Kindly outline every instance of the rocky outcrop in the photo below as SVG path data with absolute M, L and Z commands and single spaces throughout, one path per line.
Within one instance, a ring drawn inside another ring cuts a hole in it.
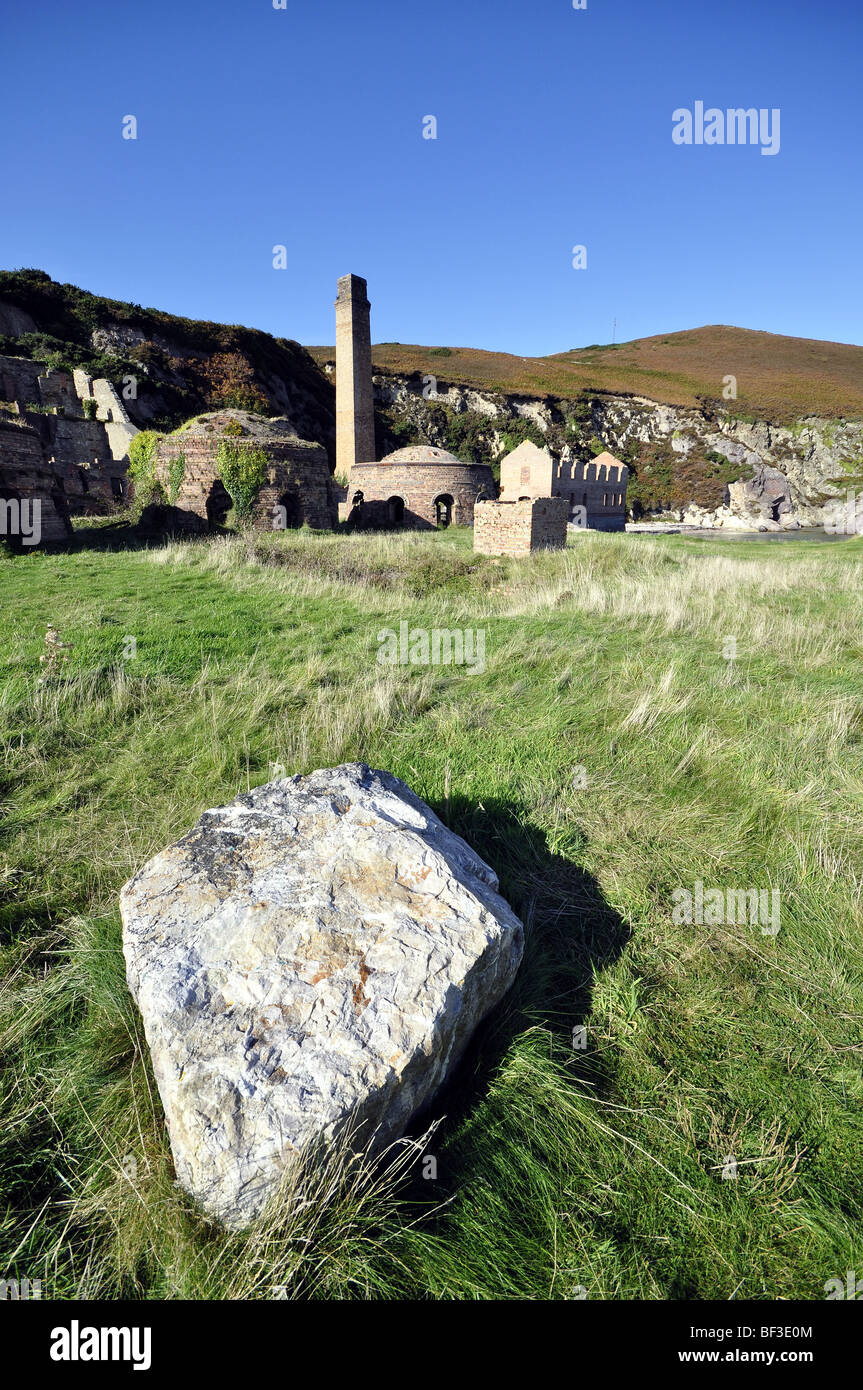
M 141 1010 L 180 1182 L 211 1215 L 236 1228 L 250 1222 L 276 1190 L 285 1171 L 314 1140 L 335 1136 L 348 1122 L 359 1127 L 359 1141 L 382 1145 L 398 1136 L 451 1073 L 476 1025 L 510 987 L 522 957 L 523 926 L 502 898 L 495 873 L 402 782 L 389 774 L 355 763 L 267 784 L 204 816 L 191 831 L 149 862 L 122 890 L 123 939 L 129 987 Z
M 512 447 L 507 436 L 514 423 L 527 422 L 541 432 L 562 462 L 584 462 L 600 444 L 629 464 L 637 473 L 649 451 L 664 451 L 668 458 L 712 460 L 725 476 L 714 505 L 699 504 L 696 492 L 656 510 L 670 510 L 678 520 L 708 526 L 765 529 L 783 529 L 830 524 L 829 518 L 847 506 L 849 493 L 863 492 L 863 421 L 834 421 L 809 416 L 788 427 L 738 419 L 731 410 L 712 408 L 704 410 L 661 404 L 643 397 L 597 394 L 578 402 L 555 398 L 534 399 L 436 381 L 432 387 L 423 377 L 380 373 L 374 379 L 377 406 L 408 426 L 414 435 L 440 447 L 452 447 L 451 420 L 470 413 L 486 422 L 478 437 L 491 462 Z M 697 480 L 699 463 L 691 471 Z M 424 398 L 423 390 L 436 392 Z

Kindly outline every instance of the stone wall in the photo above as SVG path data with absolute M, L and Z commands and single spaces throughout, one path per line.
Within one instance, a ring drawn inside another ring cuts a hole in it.
M 549 450 L 538 446 L 527 439 L 503 458 L 500 465 L 500 501 L 516 501 L 523 497 L 547 497 L 552 495 L 552 486 L 555 473 L 555 462 Z
M 497 491 L 490 467 L 484 464 L 414 463 L 356 464 L 352 470 L 348 492 L 349 505 L 358 489 L 363 492 L 363 525 L 387 525 L 393 522 L 389 509 L 390 499 L 399 498 L 403 505 L 403 525 L 417 529 L 435 529 L 437 525 L 436 497 L 452 496 L 451 523 L 459 525 L 473 526 L 476 499 L 482 493 L 492 498 Z
M 568 505 L 565 499 L 553 497 L 510 502 L 478 502 L 474 515 L 474 552 L 520 558 L 541 549 L 561 549 L 565 547 L 567 534 Z
M 0 499 L 32 502 L 39 500 L 41 541 L 65 541 L 72 532 L 67 502 L 62 481 L 46 462 L 41 440 L 37 431 L 26 424 L 0 418 Z M 6 534 L 0 537 L 18 548 L 18 538 L 8 532 L 4 508 L 3 527 Z
M 28 453 L 34 471 L 31 490 L 63 497 L 63 514 L 93 511 L 102 513 L 125 498 L 129 440 L 136 432 L 110 383 L 99 379 L 94 382 L 86 373 L 45 370 L 44 365 L 27 359 L 0 356 L 0 398 L 12 405 L 5 415 L 12 424 L 19 422 L 28 429 L 38 445 L 39 457 L 29 448 Z M 0 472 L 14 470 L 20 486 L 25 486 L 20 467 L 20 446 L 12 451 L 13 436 L 4 431 L 0 441 Z M 100 404 L 101 419 L 85 419 L 82 401 L 93 395 Z M 46 529 L 46 538 L 58 539 L 53 523 Z
M 568 501 L 570 520 L 579 519 L 576 508 L 585 508 L 586 521 L 581 517 L 581 523 L 593 529 L 614 530 L 625 530 L 628 468 L 608 453 L 603 453 L 591 462 L 561 461 L 557 466 L 552 486 L 552 496 L 564 497 Z

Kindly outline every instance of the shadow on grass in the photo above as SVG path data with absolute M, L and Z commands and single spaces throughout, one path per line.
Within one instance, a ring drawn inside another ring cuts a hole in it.
M 410 1130 L 417 1134 L 429 1120 L 445 1115 L 439 1134 L 443 1139 L 457 1131 L 475 1105 L 483 1098 L 514 1040 L 530 1028 L 542 1027 L 566 1056 L 572 1078 L 589 1081 L 598 1094 L 606 1088 L 601 1058 L 589 1047 L 575 1047 L 573 1031 L 588 1022 L 594 976 L 617 961 L 630 937 L 630 929 L 605 900 L 595 879 L 567 855 L 576 855 L 584 842 L 577 830 L 570 830 L 566 856 L 550 850 L 545 832 L 527 821 L 527 809 L 508 802 L 488 802 L 480 805 L 454 798 L 447 807 L 437 804 L 432 808 L 498 873 L 501 893 L 525 923 L 525 950 L 522 964 L 511 990 L 475 1032 L 457 1069 Z

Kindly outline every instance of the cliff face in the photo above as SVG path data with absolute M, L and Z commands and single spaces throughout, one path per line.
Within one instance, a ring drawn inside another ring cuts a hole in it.
M 186 319 L 136 305 L 95 296 L 72 285 L 59 284 L 39 270 L 0 272 L 0 354 L 38 361 L 56 369 L 81 368 L 94 377 L 109 379 L 120 395 L 134 425 L 170 431 L 193 416 L 210 410 L 232 408 L 286 416 L 299 436 L 322 444 L 334 459 L 334 387 L 301 344 L 249 328 Z
M 863 421 L 835 421 L 809 416 L 788 427 L 741 419 L 715 405 L 701 409 L 660 404 L 643 397 L 599 393 L 573 400 L 512 395 L 439 382 L 432 385 L 428 377 L 379 373 L 375 378 L 375 393 L 384 431 L 401 442 L 411 437 L 493 463 L 525 436 L 546 444 L 565 461 L 585 461 L 605 447 L 631 468 L 628 502 L 634 514 L 666 515 L 693 525 L 778 529 L 830 524 L 851 495 L 863 523 L 863 460 Z

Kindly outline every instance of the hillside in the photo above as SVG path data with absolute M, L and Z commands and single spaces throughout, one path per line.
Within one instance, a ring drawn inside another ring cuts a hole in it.
M 334 437 L 334 388 L 300 344 L 247 327 L 192 320 L 135 304 L 96 296 L 73 285 L 54 282 L 43 270 L 0 271 L 0 355 L 24 356 L 56 366 L 82 367 L 93 375 L 108 377 L 119 388 L 124 375 L 138 378 L 138 397 L 125 403 L 136 424 L 169 431 L 192 416 L 213 409 L 232 408 L 288 415 L 300 435 L 331 447 Z
M 548 356 L 531 358 L 467 348 L 431 347 L 386 342 L 373 346 L 373 363 L 381 370 L 398 374 L 431 373 L 446 381 L 511 394 L 573 398 L 587 392 L 641 395 L 661 403 L 694 407 L 704 402 L 721 403 L 736 416 L 788 424 L 806 415 L 852 419 L 863 418 L 863 347 L 806 339 L 717 325 L 611 345 L 594 345 Z M 737 379 L 737 401 L 722 401 L 723 378 L 732 373 Z M 332 346 L 312 346 L 308 350 L 321 365 L 334 357 Z
M 788 521 L 818 526 L 825 501 L 863 473 L 863 347 L 787 337 L 716 325 L 612 346 L 594 345 L 536 359 L 472 349 L 387 343 L 373 348 L 377 458 L 404 444 L 427 443 L 496 468 L 502 455 L 526 437 L 549 445 L 559 456 L 584 462 L 606 448 L 630 468 L 629 502 L 636 514 L 698 509 L 699 525 L 760 519 L 766 492 L 783 492 Z M 323 444 L 335 468 L 335 396 L 331 346 L 311 347 L 242 326 L 191 320 L 135 304 L 103 298 L 34 270 L 0 271 L 0 356 L 25 357 L 54 366 L 79 367 L 111 381 L 119 392 L 130 376 L 137 381 L 137 397 L 124 400 L 135 425 L 168 431 L 202 412 L 231 408 L 287 417 L 299 437 Z M 752 481 L 751 497 L 728 512 L 729 484 Z M 736 377 L 737 399 L 723 400 L 723 378 Z M 426 397 L 423 378 L 436 377 L 437 394 Z

